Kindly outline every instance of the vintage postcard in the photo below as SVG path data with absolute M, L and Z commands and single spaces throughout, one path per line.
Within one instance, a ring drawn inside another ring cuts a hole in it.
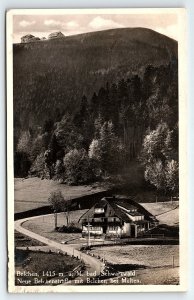
M 187 291 L 187 168 L 186 147 L 187 123 L 186 13 L 185 9 L 152 9 L 15 9 L 7 12 L 7 180 L 8 261 L 8 292 L 20 293 L 27 292 L 102 292 Z

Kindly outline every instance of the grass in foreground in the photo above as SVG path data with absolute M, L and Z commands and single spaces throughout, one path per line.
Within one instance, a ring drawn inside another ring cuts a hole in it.
M 24 286 L 27 285 L 31 286 L 34 285 L 45 285 L 50 284 L 48 285 L 60 284 L 59 280 L 64 278 L 65 275 L 67 279 L 73 270 L 73 269 L 79 266 L 83 268 L 83 263 L 77 259 L 67 255 L 55 253 L 47 253 L 35 251 L 25 250 L 20 250 L 16 249 L 15 256 L 15 284 Z M 50 279 L 53 279 L 52 283 L 48 283 Z M 64 274 L 60 279 L 60 273 Z
M 14 235 L 15 247 L 22 247 L 39 246 L 43 246 L 44 244 L 36 240 L 32 239 L 31 238 L 24 235 L 16 231 L 15 230 Z
M 179 245 L 126 245 L 122 246 L 121 244 L 117 246 L 113 246 L 93 248 L 90 252 L 105 259 L 108 263 L 112 264 L 121 265 L 125 264 L 136 265 L 142 266 L 150 268 L 163 267 L 167 267 L 172 266 L 173 260 L 174 255 L 174 265 L 179 266 Z
M 92 249 L 91 252 L 98 256 L 105 259 L 111 270 L 115 271 L 124 272 L 128 271 L 135 270 L 135 277 L 131 277 L 126 279 L 122 279 L 123 276 L 118 277 L 118 281 L 116 281 L 116 284 L 124 284 L 153 285 L 165 285 L 169 284 L 174 285 L 179 284 L 179 247 L 176 245 L 148 245 L 150 246 L 142 245 L 128 245 L 124 246 L 116 246 L 97 248 Z

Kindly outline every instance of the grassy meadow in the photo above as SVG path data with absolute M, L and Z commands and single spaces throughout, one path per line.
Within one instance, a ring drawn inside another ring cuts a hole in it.
M 36 208 L 48 205 L 48 198 L 51 192 L 58 190 L 62 190 L 61 191 L 65 199 L 68 200 L 79 197 L 92 194 L 106 190 L 104 186 L 97 185 L 69 186 L 64 184 L 60 184 L 59 182 L 51 180 L 45 180 L 47 179 L 42 180 L 36 177 L 31 178 L 25 178 L 27 179 L 20 178 L 16 178 L 14 184 L 14 193 L 15 209 L 15 213 L 25 211 Z
M 54 229 L 54 216 L 53 214 L 45 216 L 41 216 L 37 218 L 32 219 L 23 223 L 23 227 L 27 229 L 43 236 L 52 240 L 54 240 L 58 242 L 67 241 L 72 239 L 76 239 L 81 237 L 81 233 L 70 233 L 56 232 Z M 79 218 L 88 210 L 79 210 L 75 211 L 72 211 L 69 216 L 70 222 L 77 223 L 78 223 Z M 66 217 L 65 219 L 64 213 L 58 213 L 57 222 L 58 226 L 60 227 L 64 225 L 66 225 Z

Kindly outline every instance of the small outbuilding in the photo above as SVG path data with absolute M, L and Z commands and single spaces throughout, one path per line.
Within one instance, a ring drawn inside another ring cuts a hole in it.
M 142 236 L 150 229 L 158 225 L 158 220 L 150 213 L 139 204 L 131 199 L 123 199 L 112 197 L 104 197 L 84 214 L 80 217 L 79 221 L 82 225 L 82 236 L 85 237 L 89 235 L 102 238 L 115 237 L 119 238 L 126 237 L 136 238 L 137 237 Z
M 28 34 L 22 37 L 21 38 L 21 43 L 28 43 L 38 41 L 40 41 L 40 38 L 38 37 L 33 36 L 35 35 Z
M 53 39 L 64 38 L 65 36 L 63 33 L 59 32 L 52 32 L 54 33 L 51 33 L 48 35 L 48 39 Z

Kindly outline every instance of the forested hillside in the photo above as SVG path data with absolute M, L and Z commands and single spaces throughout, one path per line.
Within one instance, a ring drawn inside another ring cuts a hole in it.
M 14 45 L 14 73 L 15 171 L 16 176 L 36 175 L 45 178 L 54 178 L 70 184 L 81 184 L 121 174 L 129 167 L 131 162 L 142 164 L 145 174 L 145 179 L 159 190 L 165 192 L 177 193 L 178 162 L 178 78 L 177 45 L 175 41 L 148 29 L 138 28 L 134 29 L 117 29 L 68 37 L 62 40 L 53 40 Z

